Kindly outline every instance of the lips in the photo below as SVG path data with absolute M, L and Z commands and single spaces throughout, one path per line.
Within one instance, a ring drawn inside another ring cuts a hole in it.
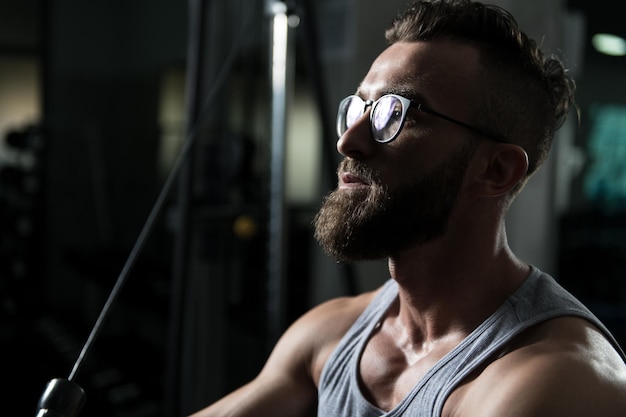
M 340 164 L 338 170 L 339 188 L 351 188 L 368 187 L 376 185 L 378 182 L 376 173 L 367 165 L 360 161 L 348 158 L 345 158 Z
M 366 186 L 371 185 L 367 181 L 357 175 L 347 172 L 343 172 L 339 174 L 339 181 L 341 187 L 353 187 Z

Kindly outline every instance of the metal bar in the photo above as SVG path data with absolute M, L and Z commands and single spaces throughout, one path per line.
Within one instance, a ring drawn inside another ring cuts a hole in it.
M 173 269 L 170 297 L 170 315 L 166 369 L 166 384 L 167 384 L 164 415 L 168 417 L 174 417 L 180 415 L 184 404 L 183 397 L 190 381 L 182 364 L 182 351 L 185 345 L 185 339 L 183 321 L 185 314 L 185 290 L 189 285 L 190 213 L 190 202 L 192 198 L 192 174 L 193 158 L 189 157 L 181 168 L 179 176 L 176 209 L 176 232 L 174 240 Z M 205 0 L 188 0 L 188 17 L 189 21 L 187 55 L 186 84 L 186 146 L 191 146 L 192 139 L 191 134 L 199 116 L 200 104 L 202 64 L 201 59 L 203 53 L 205 17 Z
M 267 6 L 272 18 L 271 59 L 271 88 L 272 92 L 271 113 L 271 134 L 269 206 L 268 245 L 268 288 L 267 305 L 268 347 L 274 344 L 283 331 L 285 318 L 285 257 L 286 235 L 285 194 L 285 150 L 287 122 L 287 105 L 289 96 L 292 92 L 292 58 L 290 54 L 290 30 L 288 10 L 286 4 L 281 1 L 268 1 Z

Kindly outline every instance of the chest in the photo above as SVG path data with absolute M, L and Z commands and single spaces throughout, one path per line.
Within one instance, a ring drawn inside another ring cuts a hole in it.
M 441 359 L 455 347 L 458 341 L 454 340 L 439 343 L 435 345 L 419 347 L 403 345 L 384 335 L 373 335 L 366 345 L 359 362 L 359 383 L 362 394 L 370 403 L 383 410 L 388 411 L 395 407 L 410 393 L 437 364 Z

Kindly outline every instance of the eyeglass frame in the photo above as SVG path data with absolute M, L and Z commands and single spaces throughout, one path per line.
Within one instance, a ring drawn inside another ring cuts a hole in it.
M 431 115 L 456 124 L 466 128 L 480 135 L 500 143 L 510 143 L 499 135 L 494 134 L 475 126 L 463 122 L 437 111 L 414 100 L 395 94 L 386 94 L 375 100 L 363 100 L 360 96 L 352 94 L 346 97 L 340 101 L 337 117 L 337 133 L 340 138 L 349 127 L 341 133 L 342 127 L 340 124 L 340 111 L 346 101 L 354 98 L 358 98 L 363 102 L 364 106 L 361 116 L 366 113 L 368 107 L 371 107 L 369 117 L 370 131 L 374 140 L 380 143 L 389 143 L 396 139 L 399 135 L 403 128 L 409 108 L 412 106 L 418 110 Z M 401 122 L 397 130 L 391 138 L 382 140 L 375 137 L 373 125 L 373 110 L 380 100 L 390 96 L 396 98 L 402 103 L 402 113 Z

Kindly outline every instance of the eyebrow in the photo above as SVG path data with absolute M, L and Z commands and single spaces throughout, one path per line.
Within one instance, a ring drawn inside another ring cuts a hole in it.
M 402 80 L 401 82 L 393 83 L 378 91 L 376 91 L 378 97 L 388 94 L 396 94 L 417 102 L 426 106 L 429 106 L 429 102 L 423 94 L 417 91 L 416 85 L 420 81 L 424 82 L 424 77 L 416 77 Z M 360 85 L 355 94 L 361 97 L 362 92 Z

